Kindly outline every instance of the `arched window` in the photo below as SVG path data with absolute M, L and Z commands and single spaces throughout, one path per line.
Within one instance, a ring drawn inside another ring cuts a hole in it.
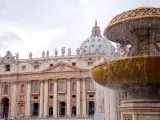
M 74 82 L 72 82 L 72 91 L 76 91 L 76 83 Z
M 34 84 L 34 92 L 37 93 L 38 91 L 38 83 Z
M 50 92 L 53 92 L 54 91 L 53 87 L 53 83 L 50 83 Z
M 4 88 L 4 94 L 8 94 L 8 85 L 5 85 Z
M 24 85 L 21 85 L 21 89 L 20 92 L 23 93 L 24 91 Z
M 93 90 L 94 88 L 94 84 L 91 80 L 89 83 L 89 90 Z
M 52 116 L 53 114 L 53 107 L 50 107 L 49 110 L 49 116 Z

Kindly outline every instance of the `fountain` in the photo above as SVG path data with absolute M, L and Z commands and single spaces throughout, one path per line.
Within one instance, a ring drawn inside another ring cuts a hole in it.
M 142 7 L 132 10 L 128 11 L 118 15 L 114 18 L 111 21 L 107 27 L 104 32 L 104 36 L 111 40 L 111 41 L 116 42 L 125 47 L 125 46 L 129 45 L 131 46 L 127 53 L 127 57 L 119 58 L 121 59 L 110 60 L 92 68 L 91 73 L 94 80 L 99 84 L 105 87 L 107 87 L 121 91 L 125 93 L 126 98 L 121 101 L 121 104 L 119 109 L 120 113 L 120 120 L 160 120 L 160 55 L 160 49 L 158 45 L 160 41 L 160 8 Z

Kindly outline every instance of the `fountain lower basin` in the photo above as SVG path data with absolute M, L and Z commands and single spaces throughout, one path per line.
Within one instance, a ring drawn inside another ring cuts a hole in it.
M 101 64 L 91 69 L 91 73 L 93 78 L 97 83 L 107 87 L 113 88 L 117 87 L 116 88 L 122 87 L 120 86 L 124 85 L 129 86 L 127 85 L 145 84 L 160 84 L 160 56 L 139 56 L 135 57 L 127 58 L 122 58 L 118 60 L 108 61 Z

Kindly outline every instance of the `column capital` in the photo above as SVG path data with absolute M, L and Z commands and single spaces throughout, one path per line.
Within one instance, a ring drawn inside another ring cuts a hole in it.
M 40 80 L 40 83 L 44 83 L 46 81 L 44 80 Z
M 11 84 L 14 85 L 12 84 L 16 85 L 19 83 L 16 81 L 12 81 Z

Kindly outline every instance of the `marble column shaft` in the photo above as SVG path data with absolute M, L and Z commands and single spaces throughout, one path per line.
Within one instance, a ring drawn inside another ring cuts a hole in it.
M 58 93 L 57 87 L 58 89 L 57 84 L 57 79 L 54 83 L 54 93 L 53 106 L 53 113 L 54 117 L 57 117 L 57 106 L 58 108 L 57 103 L 57 96 L 58 98 L 57 93 L 58 95 L 57 91 Z
M 45 83 L 45 87 L 44 91 L 45 89 L 44 100 L 44 116 L 45 118 L 48 114 L 48 81 L 46 79 Z
M 16 93 L 17 89 L 17 85 L 18 84 L 14 83 L 12 85 L 12 95 L 11 108 L 11 117 L 15 117 L 16 115 L 16 95 L 17 91 Z
M 116 91 L 115 90 L 111 90 L 110 88 L 110 120 L 117 120 L 117 104 L 116 95 Z
M 68 79 L 67 82 L 67 116 L 71 116 L 71 86 L 70 79 Z
M 104 107 L 105 115 L 105 120 L 110 120 L 110 89 L 105 87 L 104 90 L 104 98 L 105 102 L 104 100 L 105 109 Z
M 83 103 L 82 104 L 83 106 L 82 109 L 83 107 L 82 112 L 83 116 L 86 116 L 86 83 L 85 85 L 86 79 L 83 79 L 83 94 L 81 95 L 83 95 L 82 99 Z
M 77 111 L 76 114 L 77 112 L 77 117 L 80 116 L 80 79 L 77 79 L 77 96 L 76 105 Z
M 27 85 L 27 94 L 26 92 L 27 96 L 26 101 L 26 106 L 25 115 L 28 117 L 32 116 L 31 115 L 30 108 L 31 110 L 31 83 L 30 81 Z
M 43 99 L 44 95 L 43 94 L 44 83 L 45 82 L 41 81 L 40 90 L 40 112 L 39 117 L 42 117 L 43 115 Z

